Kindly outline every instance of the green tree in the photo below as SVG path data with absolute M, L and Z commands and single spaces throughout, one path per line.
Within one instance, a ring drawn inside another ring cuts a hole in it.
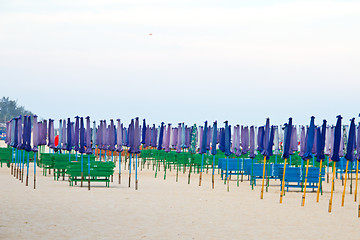
M 13 100 L 10 100 L 9 97 L 3 97 L 0 102 L 0 122 L 5 122 L 11 120 L 11 119 L 20 115 L 33 115 L 33 113 L 27 110 L 22 106 L 18 106 L 17 101 Z

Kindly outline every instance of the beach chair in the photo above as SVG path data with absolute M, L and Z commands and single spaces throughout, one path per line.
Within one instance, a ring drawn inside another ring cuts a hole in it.
M 0 156 L 1 168 L 4 162 L 6 164 L 8 168 L 10 167 L 10 163 L 12 159 L 13 153 L 13 152 L 12 148 L 0 148 Z
M 305 178 L 305 168 L 299 167 L 295 167 L 287 166 L 284 180 L 285 184 L 284 186 L 287 190 L 288 192 L 289 188 L 301 188 L 301 190 L 304 186 Z M 319 168 L 317 167 L 309 167 L 308 170 L 307 182 L 307 186 L 305 187 L 313 189 L 313 191 L 318 188 L 319 176 Z M 279 167 L 279 176 L 281 180 L 283 177 L 283 173 L 284 167 L 282 166 L 283 167 Z M 324 180 L 325 170 L 323 167 L 321 170 L 321 176 L 323 182 Z M 280 181 L 280 190 L 282 187 L 282 181 Z

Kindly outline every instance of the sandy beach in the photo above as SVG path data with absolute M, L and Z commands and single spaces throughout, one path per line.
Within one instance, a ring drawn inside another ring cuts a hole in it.
M 10 169 L 4 166 L 0 170 L 0 189 L 1 193 L 0 216 L 0 239 L 176 239 L 334 239 L 344 238 L 351 239 L 358 239 L 360 235 L 360 220 L 357 215 L 357 205 L 354 201 L 354 195 L 350 195 L 348 188 L 344 207 L 340 207 L 342 190 L 341 181 L 337 179 L 334 197 L 333 212 L 328 214 L 328 205 L 330 184 L 324 183 L 324 194 L 320 198 L 320 202 L 316 204 L 316 192 L 307 192 L 305 207 L 301 207 L 302 192 L 292 190 L 286 194 L 283 204 L 279 204 L 279 182 L 273 180 L 268 192 L 264 192 L 264 199 L 260 200 L 261 181 L 252 191 L 248 181 L 241 182 L 238 188 L 235 180 L 230 181 L 230 190 L 228 193 L 225 184 L 216 175 L 215 190 L 211 189 L 211 174 L 204 174 L 202 187 L 198 186 L 198 175 L 192 175 L 190 186 L 187 182 L 187 174 L 179 174 L 179 182 L 175 182 L 175 171 L 168 172 L 164 181 L 162 170 L 156 179 L 152 170 L 143 169 L 139 174 L 139 190 L 135 191 L 133 181 L 129 189 L 127 170 L 123 173 L 122 184 L 117 184 L 118 175 L 114 174 L 114 182 L 110 184 L 110 188 L 106 188 L 104 183 L 93 183 L 90 191 L 78 186 L 70 187 L 67 181 L 54 181 L 52 175 L 44 176 L 38 167 L 37 190 L 33 189 L 32 174 L 29 188 L 10 175 Z

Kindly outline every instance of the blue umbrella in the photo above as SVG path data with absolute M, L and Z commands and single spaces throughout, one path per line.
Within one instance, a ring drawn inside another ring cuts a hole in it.
M 159 140 L 157 148 L 158 150 L 162 150 L 163 139 L 164 131 L 164 122 L 162 122 L 161 125 L 160 129 Z
M 340 148 L 341 134 L 341 121 L 342 117 L 340 115 L 338 116 L 337 117 L 337 121 L 334 132 L 334 137 L 333 150 L 331 158 L 331 160 L 335 162 L 340 161 L 339 152 Z
M 312 151 L 314 142 L 315 130 L 315 126 L 314 121 L 315 117 L 313 116 L 312 115 L 308 131 L 307 132 L 306 148 L 306 152 L 304 154 L 303 158 L 306 159 L 310 159 L 312 156 Z
M 325 159 L 325 153 L 324 149 L 325 147 L 326 131 L 326 127 L 327 121 L 325 120 L 323 120 L 323 123 L 321 129 L 319 126 L 317 129 L 317 133 L 318 137 L 317 138 L 317 154 L 316 152 L 317 159 L 315 159 L 319 162 L 324 159 Z
M 270 120 L 268 117 L 266 120 L 265 128 L 264 126 L 264 131 L 261 137 L 261 145 L 260 147 L 262 148 L 261 153 L 263 155 L 267 155 L 267 148 L 270 136 Z
M 258 128 L 257 141 L 257 145 L 258 145 L 257 149 L 261 154 L 264 149 L 264 144 L 263 146 L 264 142 L 264 126 L 262 126 Z
M 289 123 L 287 124 L 285 124 L 285 136 L 284 143 L 283 158 L 286 159 L 290 157 L 290 146 L 291 142 L 292 128 L 293 128 L 292 123 L 292 118 L 289 118 Z
M 352 163 L 355 159 L 354 154 L 356 137 L 355 128 L 355 118 L 352 118 L 351 120 L 349 132 L 347 146 L 347 152 L 345 156 L 345 157 L 348 161 L 352 161 Z
M 146 121 L 144 118 L 143 120 L 142 135 L 142 139 L 141 144 L 143 144 L 143 146 L 146 142 L 146 132 L 147 128 L 146 127 Z

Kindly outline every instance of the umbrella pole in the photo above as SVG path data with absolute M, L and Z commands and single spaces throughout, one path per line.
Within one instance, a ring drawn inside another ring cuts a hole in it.
M 241 167 L 241 182 L 243 182 L 244 168 L 244 157 L 242 158 Z
M 111 161 L 114 162 L 113 155 L 113 151 L 111 151 Z M 111 182 L 113 182 L 113 173 L 111 176 Z
M 348 169 L 348 165 L 349 161 L 347 160 L 346 164 L 345 177 L 344 188 L 342 196 L 342 203 L 341 205 L 343 208 L 344 204 L 345 194 L 346 189 L 347 175 Z
M 18 150 L 19 153 L 16 159 L 15 166 L 15 171 L 14 175 L 17 179 L 18 173 L 18 167 L 19 157 L 21 160 L 21 151 Z
M 16 168 L 18 155 L 18 151 L 15 147 L 15 157 L 13 165 L 14 166 L 13 169 L 13 176 L 15 176 L 16 172 Z
M 12 156 L 11 160 L 10 171 L 11 169 L 11 174 L 12 176 L 13 168 L 13 160 L 14 156 L 12 155 L 14 155 L 13 151 L 14 153 L 13 149 L 14 150 L 12 147 L 11 151 L 12 149 L 12 153 L 11 158 Z
M 155 179 L 157 177 L 158 167 L 158 158 L 156 158 L 156 162 L 155 175 Z
M 177 165 L 176 181 L 177 182 L 178 182 L 178 178 L 179 168 L 179 164 L 178 161 L 176 165 Z
M 27 169 L 26 182 L 26 186 L 28 186 L 28 182 L 29 168 L 29 153 L 28 151 L 27 162 Z
M 269 183 L 269 179 L 270 167 L 270 162 L 269 160 L 266 164 L 267 166 L 265 174 L 266 174 L 266 192 L 268 192 Z
M 201 166 L 199 180 L 199 186 L 201 186 L 202 177 L 203 167 L 204 154 L 202 154 Z
M 121 156 L 121 152 L 119 152 L 119 184 L 121 184 L 121 163 L 122 157 Z
M 226 174 L 227 188 L 228 193 L 229 191 L 229 181 L 230 177 L 229 176 L 228 166 L 228 162 L 229 160 L 227 156 L 226 158 Z
M 163 159 L 164 163 L 164 180 L 166 180 L 166 168 L 167 170 L 166 163 L 166 158 L 164 154 L 164 161 Z
M 352 175 L 353 169 L 352 168 L 353 164 L 351 161 L 350 166 L 350 194 L 352 194 L 352 182 L 353 178 Z
M 305 204 L 306 191 L 307 183 L 308 170 L 309 166 L 309 159 L 307 159 L 306 170 L 305 177 L 304 192 L 302 199 L 302 206 L 306 205 Z
M 36 153 L 35 151 L 34 160 L 34 189 L 36 189 L 36 160 L 37 158 Z
M 286 165 L 287 160 L 285 157 L 284 164 L 283 177 L 281 186 L 280 199 L 280 203 L 282 203 L 282 201 L 284 193 L 285 181 Z
M 130 187 L 131 179 L 131 160 L 132 154 L 130 154 L 129 157 L 129 183 L 128 187 Z
M 319 202 L 319 198 L 320 188 L 322 180 L 321 176 L 322 168 L 322 159 L 320 159 L 320 163 L 319 176 L 318 186 L 317 193 L 317 202 Z
M 88 155 L 88 190 L 90 190 L 90 155 Z
M 332 201 L 333 195 L 334 185 L 334 181 L 336 169 L 335 161 L 333 161 L 333 171 L 331 191 L 331 196 L 329 201 L 329 205 L 328 212 L 330 213 L 332 209 Z
M 215 165 L 215 155 L 213 155 L 212 171 L 212 189 L 214 189 L 214 179 Z
M 24 175 L 25 161 L 25 150 L 24 152 L 23 160 L 22 167 L 22 172 L 21 181 L 23 184 L 24 179 Z
M 189 172 L 188 177 L 188 184 L 190 184 L 191 175 L 192 167 L 192 163 L 190 162 Z
M 357 199 L 357 192 L 358 178 L 358 171 L 359 161 L 357 161 L 356 170 L 356 176 L 355 187 L 354 200 L 356 203 Z
M 238 158 L 237 160 L 237 187 L 239 187 L 239 173 L 240 169 L 239 164 L 240 160 Z
M 329 167 L 330 157 L 328 157 L 327 166 L 327 183 L 329 183 Z
M 266 162 L 266 156 L 264 156 L 263 168 L 263 172 L 262 183 L 261 194 L 260 199 L 263 199 L 264 182 L 265 178 Z
M 81 187 L 83 187 L 83 155 L 81 152 Z
M 138 190 L 138 181 L 137 172 L 138 154 L 136 154 L 135 165 L 135 190 Z
M 254 164 L 254 160 L 252 157 L 251 161 L 252 159 L 251 170 L 251 179 L 250 177 L 251 182 L 252 190 L 254 189 L 254 181 L 253 170 Z

